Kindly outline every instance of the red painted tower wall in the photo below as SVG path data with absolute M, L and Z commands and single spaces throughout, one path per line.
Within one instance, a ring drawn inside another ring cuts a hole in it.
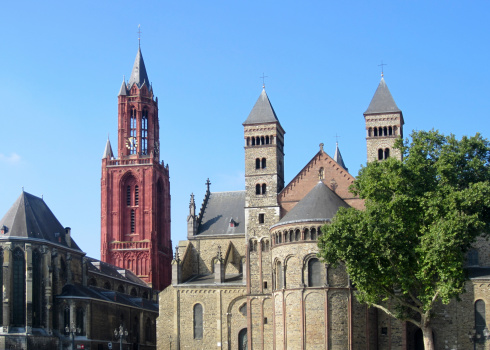
M 130 81 L 131 86 L 123 84 L 118 99 L 118 158 L 113 158 L 107 151 L 102 161 L 101 194 L 101 260 L 131 271 L 154 288 L 162 291 L 171 281 L 172 244 L 170 234 L 170 192 L 169 169 L 159 159 L 159 138 L 158 99 L 154 99 L 152 88 L 148 85 L 146 73 L 140 50 L 138 54 Z M 142 77 L 134 79 L 135 71 L 145 73 Z

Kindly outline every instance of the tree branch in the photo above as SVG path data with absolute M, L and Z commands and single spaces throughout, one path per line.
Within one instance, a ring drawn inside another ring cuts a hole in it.
M 383 311 L 390 316 L 396 319 L 399 319 L 387 308 L 381 305 L 372 303 L 371 306 L 375 307 Z M 421 328 L 421 323 L 417 321 L 412 318 L 405 318 L 402 320 L 410 322 L 416 326 L 420 328 Z

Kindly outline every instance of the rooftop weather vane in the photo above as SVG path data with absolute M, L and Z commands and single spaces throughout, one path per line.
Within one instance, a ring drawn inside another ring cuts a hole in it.
M 138 26 L 138 33 L 137 31 L 138 35 L 138 42 L 140 48 L 140 44 L 141 34 L 142 33 L 140 29 L 140 23 Z
M 337 132 L 335 136 L 336 140 L 336 144 L 338 145 L 338 138 L 340 138 L 340 136 L 338 136 Z
M 265 78 L 269 77 L 264 75 L 266 74 L 262 73 L 264 74 L 260 77 L 258 78 L 262 78 L 263 82 L 263 88 L 265 88 Z
M 381 73 L 381 77 L 385 76 L 384 75 L 384 69 L 383 68 L 385 67 L 382 67 L 388 64 L 384 64 L 383 61 L 382 61 L 380 65 L 377 66 L 381 66 L 382 72 Z

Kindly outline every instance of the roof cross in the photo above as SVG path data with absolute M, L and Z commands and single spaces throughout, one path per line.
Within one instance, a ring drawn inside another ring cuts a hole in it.
M 265 78 L 269 77 L 264 75 L 266 74 L 263 73 L 261 77 L 258 78 L 262 78 L 263 82 L 263 88 L 265 88 Z
M 142 33 L 140 29 L 140 23 L 138 26 L 138 33 L 137 31 L 138 35 L 138 44 L 140 48 L 140 44 L 141 34 Z
M 338 138 L 341 136 L 338 136 L 337 132 L 335 136 L 336 140 L 336 144 L 338 144 Z
M 385 67 L 382 67 L 388 64 L 384 64 L 382 60 L 380 65 L 377 66 L 381 66 L 382 71 L 381 76 L 382 78 L 384 75 L 384 69 L 383 68 Z

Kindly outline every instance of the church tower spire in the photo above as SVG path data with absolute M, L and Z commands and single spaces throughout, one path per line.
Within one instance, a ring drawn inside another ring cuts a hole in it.
M 377 89 L 367 109 L 364 113 L 367 137 L 366 136 L 367 148 L 367 161 L 369 162 L 377 160 L 380 161 L 391 157 L 395 157 L 401 159 L 402 156 L 400 151 L 393 148 L 396 139 L 403 138 L 403 129 L 404 121 L 402 112 L 396 104 L 389 90 L 383 77 L 382 77 Z
M 102 163 L 101 196 L 101 260 L 132 271 L 155 289 L 161 290 L 171 283 L 171 273 L 172 247 L 170 235 L 170 196 L 169 167 L 160 162 L 158 100 L 154 97 L 141 51 L 139 47 L 128 84 L 123 80 L 118 96 L 118 152 L 115 158 L 108 140 Z

